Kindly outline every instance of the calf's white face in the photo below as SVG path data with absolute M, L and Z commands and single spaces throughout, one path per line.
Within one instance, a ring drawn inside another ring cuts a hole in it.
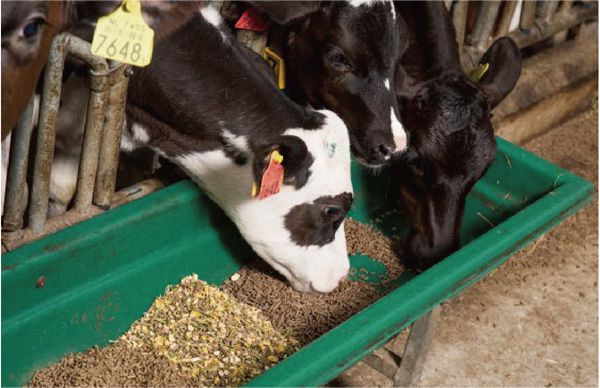
M 348 274 L 349 266 L 343 223 L 344 217 L 352 202 L 352 187 L 350 175 L 350 146 L 346 127 L 338 116 L 328 111 L 321 111 L 325 116 L 325 122 L 317 129 L 288 129 L 283 135 L 305 145 L 308 152 L 301 186 L 296 180 L 283 185 L 280 192 L 262 200 L 251 197 L 251 189 L 255 176 L 253 169 L 258 156 L 249 155 L 250 160 L 244 164 L 237 163 L 221 149 L 204 152 L 195 152 L 169 158 L 184 169 L 189 176 L 217 203 L 236 224 L 242 235 L 258 255 L 289 280 L 295 289 L 305 292 L 329 292 L 335 289 L 340 281 Z M 233 135 L 223 127 L 223 136 L 239 153 L 248 144 L 246 137 Z M 284 168 L 286 163 L 285 150 L 280 150 L 284 157 Z

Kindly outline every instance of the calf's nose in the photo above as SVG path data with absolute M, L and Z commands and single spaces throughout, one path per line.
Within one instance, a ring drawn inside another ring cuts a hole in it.
M 328 293 L 334 291 L 342 281 L 344 281 L 347 277 L 349 269 L 347 268 L 337 268 L 332 271 L 327 278 L 328 279 L 323 279 L 317 282 L 310 282 L 311 291 L 321 293 Z
M 385 144 L 378 144 L 374 149 L 374 154 L 378 160 L 389 160 L 393 154 L 395 150 L 391 147 Z

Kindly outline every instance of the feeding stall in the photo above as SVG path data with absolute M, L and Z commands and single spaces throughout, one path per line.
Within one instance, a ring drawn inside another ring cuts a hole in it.
M 115 65 L 90 54 L 90 44 L 65 33 L 55 38 L 45 76 L 35 147 L 32 185 L 28 191 L 26 182 L 33 123 L 33 99 L 13 134 L 2 230 L 2 380 L 5 385 L 25 385 L 35 372 L 71 353 L 109 344 L 128 330 L 167 288 L 194 272 L 202 280 L 217 286 L 232 281 L 253 254 L 234 226 L 197 186 L 186 180 L 164 187 L 155 178 L 115 193 L 116 170 L 127 87 L 128 65 Z M 273 365 L 248 382 L 250 386 L 289 386 L 323 385 L 415 322 L 412 338 L 394 378 L 398 385 L 412 383 L 422 340 L 427 337 L 429 320 L 418 320 L 443 301 L 455 296 L 508 259 L 511 255 L 590 202 L 594 186 L 579 177 L 497 137 L 498 151 L 494 163 L 468 196 L 461 231 L 461 249 L 422 273 L 403 270 L 390 276 L 389 268 L 369 256 L 356 251 L 350 258 L 356 276 L 380 292 L 375 301 Z M 465 68 L 471 69 L 494 37 L 509 34 L 523 49 L 595 17 L 596 7 L 572 6 L 572 2 L 482 2 L 469 18 L 469 2 L 449 2 Z M 64 215 L 47 220 L 49 161 L 53 158 L 55 124 L 61 90 L 62 69 L 67 54 L 85 61 L 90 67 L 90 96 L 76 194 L 72 208 Z M 370 226 L 385 237 L 399 239 L 408 232 L 402 213 L 388 200 L 389 173 L 372 176 L 353 161 L 352 174 L 355 201 L 348 217 Z M 516 11 L 520 12 L 519 28 L 508 31 Z M 370 360 L 369 364 L 389 374 L 389 370 Z

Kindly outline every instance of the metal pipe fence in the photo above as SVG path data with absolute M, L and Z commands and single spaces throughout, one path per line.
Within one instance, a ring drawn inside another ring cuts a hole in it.
M 461 0 L 455 0 L 450 5 L 450 10 L 452 14 L 463 66 L 468 71 L 478 64 L 479 59 L 494 40 L 502 36 L 510 36 L 521 49 L 532 46 L 547 39 L 560 32 L 568 30 L 589 21 L 597 19 L 598 6 L 596 1 L 588 1 L 573 3 L 572 1 L 544 0 L 538 1 L 532 0 L 512 1 L 514 0 L 476 2 Z M 468 14 L 472 6 L 476 16 L 472 25 L 468 25 Z
M 34 161 L 30 194 L 28 199 L 27 173 L 30 157 L 29 153 L 34 123 L 33 97 L 12 135 L 4 210 L 2 218 L 2 249 L 11 249 L 56 230 L 82 220 L 98 212 L 95 208 L 106 209 L 110 207 L 110 203 L 115 187 L 119 145 L 124 116 L 129 70 L 129 65 L 119 64 L 111 67 L 106 60 L 91 54 L 90 43 L 64 32 L 54 39 L 45 72 L 36 142 L 34 150 Z M 51 222 L 47 219 L 52 161 L 54 156 L 57 117 L 59 111 L 64 65 L 67 54 L 85 62 L 90 69 L 90 94 L 78 173 L 76 193 L 72 209 Z M 23 219 L 28 212 L 28 223 Z

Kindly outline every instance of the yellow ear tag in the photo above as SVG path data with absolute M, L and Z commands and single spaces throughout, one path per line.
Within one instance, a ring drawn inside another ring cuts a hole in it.
M 265 47 L 263 52 L 263 56 L 264 60 L 268 63 L 275 73 L 277 78 L 278 88 L 281 90 L 285 89 L 285 64 L 283 58 L 281 57 L 269 47 Z
M 489 63 L 479 64 L 475 69 L 474 68 L 471 72 L 469 76 L 472 81 L 475 82 L 479 82 L 479 81 L 488 70 L 489 68 Z
M 112 13 L 98 19 L 92 42 L 91 50 L 93 54 L 106 58 L 133 65 L 143 67 L 149 64 L 152 56 L 154 31 L 144 22 L 141 11 L 141 5 L 139 0 L 123 0 L 120 6 Z

